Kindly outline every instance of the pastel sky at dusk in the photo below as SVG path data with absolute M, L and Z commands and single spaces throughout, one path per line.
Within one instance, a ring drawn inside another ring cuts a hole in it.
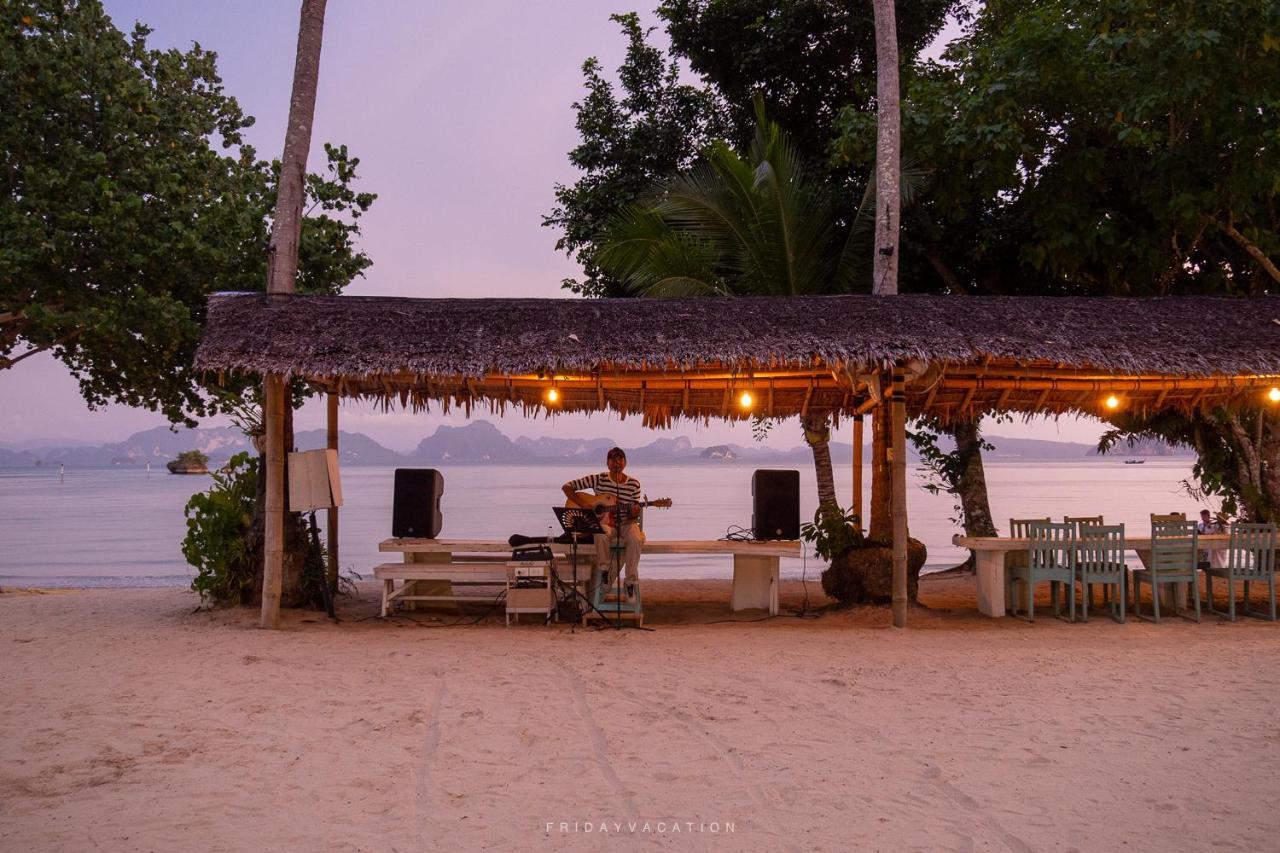
M 363 223 L 363 246 L 375 263 L 348 293 L 429 297 L 508 296 L 562 298 L 561 279 L 577 274 L 577 266 L 553 248 L 558 234 L 539 225 L 553 204 L 553 185 L 576 179 L 565 155 L 577 142 L 572 105 L 582 94 L 581 63 L 596 55 L 608 70 L 617 67 L 626 46 L 609 14 L 637 7 L 598 0 L 453 0 L 329 1 L 327 12 L 311 166 L 322 162 L 324 141 L 345 144 L 361 159 L 359 188 L 380 196 Z M 247 136 L 263 158 L 280 156 L 290 93 L 299 4 L 293 0 L 106 0 L 105 6 L 119 28 L 128 31 L 136 19 L 152 26 L 151 46 L 188 48 L 193 41 L 217 52 L 225 87 L 257 121 Z M 166 421 L 154 413 L 117 406 L 88 412 L 70 375 L 50 357 L 40 356 L 0 374 L 0 440 L 19 441 L 45 437 L 112 441 Z M 405 449 L 443 423 L 462 423 L 462 418 L 382 412 L 351 403 L 343 406 L 342 428 L 366 433 L 392 447 Z M 561 416 L 553 421 L 507 416 L 498 426 L 510 435 L 613 436 L 626 444 L 646 443 L 656 437 L 633 419 L 620 423 L 612 417 Z M 1102 430 L 1096 421 L 1000 424 L 991 433 L 1089 442 Z M 699 443 L 751 442 L 749 426 L 675 427 Z M 801 443 L 799 430 L 783 427 L 769 442 L 786 448 Z M 308 406 L 299 416 L 299 429 L 323 425 L 323 413 Z

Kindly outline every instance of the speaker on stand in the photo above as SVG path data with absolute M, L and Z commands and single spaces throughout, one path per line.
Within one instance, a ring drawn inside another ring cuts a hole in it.
M 800 538 L 800 513 L 799 509 L 800 475 L 798 470 L 759 469 L 754 472 L 752 480 L 753 514 L 752 521 L 753 535 L 756 540 L 795 540 Z
M 442 473 L 435 469 L 396 469 L 394 477 L 394 491 L 392 521 L 392 536 L 396 538 L 435 538 L 439 535 L 442 525 L 440 502 L 444 487 Z

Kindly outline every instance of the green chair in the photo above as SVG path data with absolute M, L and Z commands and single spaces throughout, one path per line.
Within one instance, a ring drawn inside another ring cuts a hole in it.
M 1188 583 L 1195 606 L 1195 621 L 1200 622 L 1200 600 L 1197 571 L 1198 553 L 1198 539 L 1195 522 L 1179 521 L 1157 521 L 1152 524 L 1152 545 L 1149 563 L 1146 568 L 1133 570 L 1133 609 L 1136 616 L 1143 618 L 1140 606 L 1140 591 L 1142 583 L 1150 584 L 1152 591 L 1154 622 L 1160 622 L 1160 585 Z
M 1010 587 L 1014 580 L 1021 581 L 1026 591 L 1027 615 L 1028 621 L 1034 622 L 1034 588 L 1037 583 L 1047 581 L 1051 582 L 1051 600 L 1055 616 L 1061 617 L 1058 590 L 1059 583 L 1066 585 L 1069 599 L 1069 621 L 1075 621 L 1075 563 L 1076 551 L 1075 526 L 1066 523 L 1036 522 L 1031 524 L 1028 533 L 1029 545 L 1027 553 L 1027 565 L 1013 568 L 1008 573 Z M 1016 599 L 1011 596 L 1014 616 L 1018 611 Z
M 1005 576 L 1005 592 L 1006 610 L 1016 612 L 1013 603 L 1012 580 L 1012 572 L 1017 569 L 1023 569 L 1027 566 L 1028 552 L 1024 551 L 1007 551 L 1004 558 Z M 1039 523 L 1048 523 L 1052 520 L 1049 516 L 1042 518 L 1011 518 L 1009 522 L 1009 536 L 1013 538 L 1028 538 L 1031 525 Z
M 1125 545 L 1124 525 L 1083 524 L 1079 527 L 1077 539 L 1077 573 L 1083 588 L 1082 621 L 1088 622 L 1089 606 L 1092 600 L 1091 591 L 1093 584 L 1102 585 L 1104 590 L 1103 606 L 1110 609 L 1112 618 L 1121 624 L 1125 623 L 1126 593 L 1128 582 L 1128 571 L 1124 561 Z M 1113 600 L 1107 593 L 1113 585 L 1118 593 Z
M 1073 524 L 1076 528 L 1076 535 L 1078 540 L 1082 527 L 1089 525 L 1100 525 L 1104 524 L 1104 518 L 1101 514 L 1096 516 L 1080 516 L 1076 517 L 1068 516 L 1063 516 L 1063 523 Z M 1103 585 L 1103 605 L 1109 604 L 1109 597 L 1110 585 Z M 1087 586 L 1083 591 L 1085 596 L 1089 598 L 1090 603 L 1092 603 L 1092 590 Z
M 1231 621 L 1236 621 L 1235 582 L 1243 581 L 1244 603 L 1242 608 L 1245 615 L 1277 621 L 1275 565 L 1275 552 L 1277 529 L 1275 524 L 1238 523 L 1231 525 L 1227 567 L 1218 568 L 1205 568 L 1207 607 L 1210 612 L 1225 616 Z M 1268 583 L 1270 614 L 1249 610 L 1249 590 L 1251 582 L 1263 582 Z M 1228 585 L 1228 608 L 1226 612 L 1214 609 L 1213 596 L 1213 577 L 1225 577 Z

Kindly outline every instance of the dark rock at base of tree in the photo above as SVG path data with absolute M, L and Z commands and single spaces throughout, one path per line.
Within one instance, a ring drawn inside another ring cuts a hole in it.
M 892 602 L 892 569 L 893 555 L 891 546 L 872 545 L 856 549 L 832 561 L 831 566 L 822 573 L 821 579 L 824 592 L 843 604 L 871 603 L 882 604 Z M 914 602 L 917 597 L 920 571 L 927 558 L 927 547 L 920 541 L 913 538 L 908 541 L 907 555 L 908 599 Z

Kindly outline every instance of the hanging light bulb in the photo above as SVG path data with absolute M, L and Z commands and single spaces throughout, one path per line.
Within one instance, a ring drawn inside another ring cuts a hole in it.
M 1269 401 L 1273 403 L 1280 403 L 1280 387 L 1271 387 L 1267 395 Z
M 545 397 L 548 403 L 555 404 L 559 402 L 560 398 L 560 394 L 557 388 L 551 387 L 546 392 Z
M 739 403 L 741 408 L 749 410 L 753 404 L 753 398 L 749 391 L 743 391 L 739 398 Z
M 1120 399 L 1113 394 L 1108 396 L 1105 401 L 1105 405 L 1107 409 L 1114 410 L 1120 406 Z

